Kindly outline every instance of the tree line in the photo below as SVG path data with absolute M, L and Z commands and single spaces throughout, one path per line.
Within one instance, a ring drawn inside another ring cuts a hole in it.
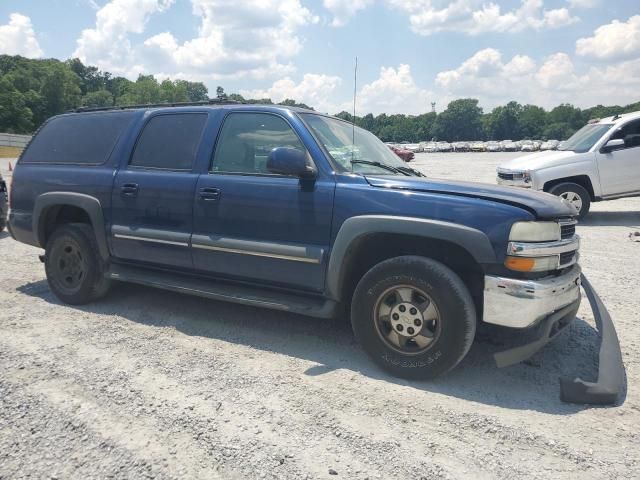
M 112 106 L 207 101 L 209 97 L 208 89 L 203 83 L 184 80 L 158 80 L 152 75 L 141 75 L 134 81 L 85 65 L 78 58 L 62 61 L 54 59 L 29 59 L 19 56 L 0 55 L 0 132 L 13 133 L 33 133 L 48 117 L 81 107 L 107 107 Z M 355 123 L 372 132 L 384 141 L 399 142 L 417 142 L 431 139 L 448 141 L 475 140 L 566 139 L 590 119 L 639 110 L 640 102 L 622 106 L 598 106 L 583 110 L 568 104 L 562 104 L 548 111 L 536 105 L 521 105 L 514 100 L 485 114 L 476 99 L 466 98 L 451 101 L 445 110 L 438 114 L 432 112 L 419 115 L 388 114 L 356 116 Z M 273 104 L 272 99 L 246 99 L 238 94 L 226 94 L 223 87 L 218 86 L 214 96 L 220 99 L 263 104 Z M 286 99 L 278 104 L 313 109 L 310 105 Z M 351 122 L 355 118 L 349 112 L 339 112 L 337 116 Z

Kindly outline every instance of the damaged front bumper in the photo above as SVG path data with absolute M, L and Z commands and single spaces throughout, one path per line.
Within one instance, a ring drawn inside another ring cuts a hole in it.
M 577 266 L 566 275 L 555 280 L 553 284 L 544 283 L 535 285 L 529 284 L 527 289 L 516 289 L 513 284 L 501 289 L 507 304 L 511 306 L 518 305 L 522 308 L 509 309 L 508 315 L 502 314 L 499 322 L 489 322 L 517 328 L 529 326 L 534 317 L 535 341 L 493 355 L 498 367 L 510 366 L 527 359 L 543 347 L 573 322 L 580 305 L 579 289 L 581 284 L 585 292 L 591 307 L 601 339 L 598 378 L 596 382 L 587 382 L 577 377 L 573 379 L 560 378 L 561 400 L 570 403 L 599 404 L 612 404 L 616 402 L 624 387 L 625 373 L 617 334 L 609 313 L 589 282 Z M 492 282 L 485 290 L 485 301 L 488 293 L 494 304 L 491 308 L 495 311 L 497 296 Z M 546 304 L 547 312 L 541 319 L 538 305 Z M 509 315 L 515 320 L 507 321 Z

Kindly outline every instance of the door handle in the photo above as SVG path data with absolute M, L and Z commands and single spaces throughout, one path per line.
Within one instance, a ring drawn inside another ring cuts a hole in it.
M 139 187 L 138 188 L 138 184 L 134 183 L 126 183 L 121 186 L 121 195 L 124 196 L 134 197 L 137 196 Z
M 221 198 L 221 193 L 220 189 L 216 188 L 204 187 L 199 190 L 199 196 L 200 200 L 205 201 L 215 201 Z

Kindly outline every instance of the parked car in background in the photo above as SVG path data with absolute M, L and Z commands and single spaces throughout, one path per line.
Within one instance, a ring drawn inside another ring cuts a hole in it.
M 478 141 L 474 142 L 470 145 L 470 150 L 474 152 L 482 152 L 486 151 L 486 147 L 484 143 L 485 142 Z
M 452 151 L 452 147 L 450 143 L 448 142 L 443 142 L 445 141 L 441 142 L 438 142 L 437 145 L 437 150 L 440 152 L 450 152 Z
M 371 133 L 342 120 L 307 110 L 274 105 L 222 105 L 119 109 L 59 115 L 46 121 L 19 159 L 12 178 L 9 230 L 14 239 L 44 249 L 44 268 L 51 292 L 64 303 L 80 306 L 106 296 L 112 281 L 130 282 L 229 302 L 328 319 L 348 312 L 356 339 L 374 362 L 394 375 L 411 379 L 433 378 L 455 368 L 471 348 L 478 325 L 483 322 L 520 332 L 525 344 L 494 354 L 497 364 L 505 367 L 527 359 L 562 331 L 575 336 L 579 329 L 569 329 L 581 304 L 581 270 L 578 261 L 579 240 L 575 233 L 574 208 L 557 198 L 526 190 L 427 178 L 410 168 Z M 595 384 L 573 378 L 560 384 L 564 400 L 615 402 L 624 385 L 624 371 L 614 326 L 606 309 L 586 280 L 582 281 L 602 334 L 601 355 L 611 359 Z M 273 330 L 280 328 L 274 315 Z
M 486 150 L 490 152 L 497 152 L 502 151 L 502 147 L 499 142 L 495 141 L 490 141 L 486 143 Z
M 401 147 L 413 153 L 418 153 L 423 151 L 423 148 L 419 145 L 421 144 L 413 143 L 409 143 L 411 144 L 406 144 Z
M 566 141 L 561 143 L 557 151 L 545 151 L 514 159 L 499 166 L 497 170 L 497 180 L 499 184 L 516 186 L 544 191 L 560 196 L 574 206 L 580 217 L 584 217 L 589 211 L 591 203 L 624 197 L 640 196 L 640 112 L 635 112 L 591 121 Z
M 530 140 L 526 140 L 521 142 L 520 151 L 525 152 L 532 152 L 536 150 L 535 144 L 531 141 Z
M 548 140 L 544 142 L 540 145 L 540 150 L 545 151 L 550 150 L 554 150 L 558 147 L 559 141 L 557 140 Z
M 501 141 L 502 149 L 505 151 L 509 152 L 518 151 L 519 149 L 518 145 L 514 142 L 511 140 L 506 140 L 502 142 Z
M 408 150 L 394 146 L 395 145 L 388 145 L 389 148 L 399 157 L 406 162 L 409 162 L 414 159 L 415 155 L 414 153 Z
M 8 210 L 8 193 L 6 183 L 1 174 L 0 175 L 0 231 L 4 230 L 7 222 Z
M 437 152 L 438 150 L 437 144 L 434 142 L 424 142 L 423 145 L 423 150 L 424 152 L 433 153 Z

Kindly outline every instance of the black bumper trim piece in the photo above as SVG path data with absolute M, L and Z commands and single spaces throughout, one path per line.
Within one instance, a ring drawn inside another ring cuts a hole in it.
M 598 378 L 596 382 L 587 382 L 577 377 L 573 379 L 565 378 L 560 378 L 560 397 L 562 401 L 570 403 L 608 405 L 616 403 L 624 387 L 625 372 L 618 337 L 611 317 L 606 308 L 586 277 L 582 274 L 581 281 L 595 318 L 596 325 L 601 337 L 601 342 L 599 356 Z
M 580 305 L 579 297 L 576 301 L 562 308 L 541 321 L 537 328 L 536 340 L 527 344 L 494 354 L 494 359 L 498 368 L 502 368 L 514 365 L 523 361 L 529 358 L 542 348 L 573 322 Z

